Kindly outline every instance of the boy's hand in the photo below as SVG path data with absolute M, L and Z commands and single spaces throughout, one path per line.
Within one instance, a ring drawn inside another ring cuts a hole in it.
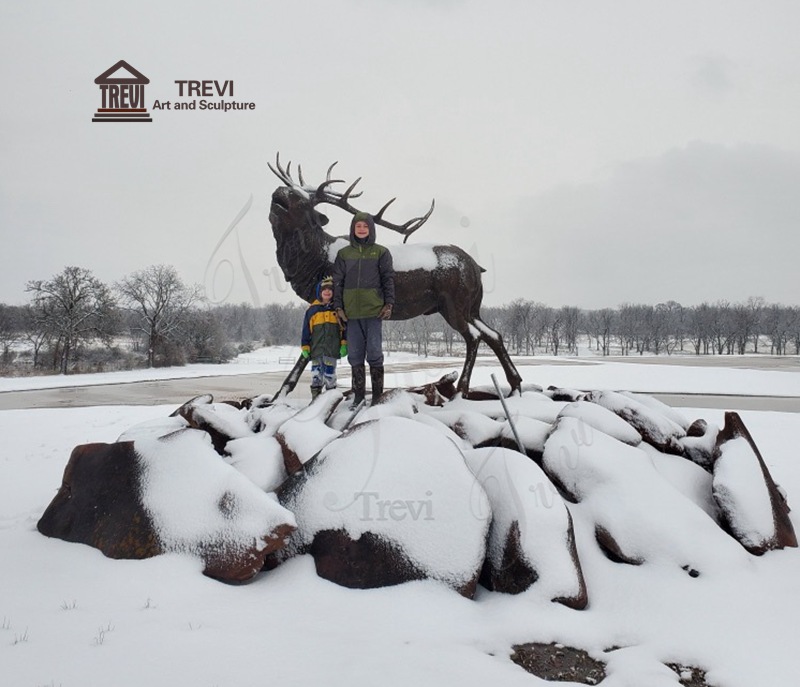
M 347 356 L 348 350 L 347 344 L 342 344 L 340 347 L 340 358 L 343 358 Z
M 310 351 L 304 349 L 301 351 L 301 355 L 303 359 L 308 359 L 310 355 Z
M 348 320 L 348 319 L 343 309 L 340 308 L 336 310 L 336 315 L 340 322 L 345 324 Z
M 379 318 L 383 320 L 391 319 L 392 309 L 393 305 L 386 303 L 382 308 L 379 314 Z

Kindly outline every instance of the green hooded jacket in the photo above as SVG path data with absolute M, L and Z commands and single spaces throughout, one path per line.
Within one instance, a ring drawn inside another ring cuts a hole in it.
M 394 305 L 395 300 L 393 263 L 391 254 L 387 248 L 375 242 L 376 234 L 374 220 L 368 213 L 356 213 L 351 221 L 350 230 L 350 245 L 340 249 L 335 259 L 333 270 L 334 292 L 334 307 L 343 309 L 348 319 L 360 319 L 373 318 L 378 316 L 384 304 Z M 357 221 L 366 221 L 369 227 L 369 236 L 362 240 L 356 239 L 354 231 Z

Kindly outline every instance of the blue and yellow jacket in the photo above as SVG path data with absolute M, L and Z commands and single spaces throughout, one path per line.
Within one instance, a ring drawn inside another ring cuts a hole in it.
M 314 300 L 307 310 L 305 314 L 301 338 L 301 348 L 310 352 L 310 360 L 318 359 L 324 356 L 337 359 L 340 357 L 340 346 L 346 343 L 346 331 L 338 322 L 332 302 L 325 304 L 318 300 Z

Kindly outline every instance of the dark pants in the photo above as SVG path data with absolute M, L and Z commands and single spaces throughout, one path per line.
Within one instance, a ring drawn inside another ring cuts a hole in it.
M 369 318 L 365 319 L 349 319 L 347 325 L 348 360 L 351 366 L 358 365 L 364 365 L 365 361 L 372 367 L 382 367 L 384 363 L 382 347 L 382 320 L 378 318 Z

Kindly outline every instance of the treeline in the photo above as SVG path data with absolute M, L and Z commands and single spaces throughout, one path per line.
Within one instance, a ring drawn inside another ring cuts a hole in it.
M 600 356 L 645 354 L 666 355 L 677 353 L 702 355 L 721 354 L 769 353 L 775 355 L 800 354 L 800 307 L 765 303 L 763 298 L 752 297 L 741 303 L 722 301 L 685 307 L 674 301 L 653 305 L 627 303 L 615 308 L 587 310 L 572 306 L 554 308 L 544 304 L 520 299 L 503 306 L 482 308 L 482 316 L 485 322 L 501 334 L 510 352 L 516 355 L 577 355 L 579 344 L 588 345 Z M 385 337 L 388 349 L 409 351 L 422 355 L 453 355 L 463 351 L 461 337 L 451 330 L 439 315 L 402 322 L 387 322 Z
M 257 345 L 296 344 L 305 308 L 300 305 L 268 305 L 259 309 L 243 305 L 222 305 L 211 307 L 204 300 L 201 287 L 185 284 L 173 266 L 155 265 L 133 273 L 112 285 L 105 284 L 84 268 L 68 267 L 50 279 L 27 282 L 26 290 L 32 299 L 24 306 L 0 305 L 0 375 L 60 372 L 61 374 L 178 365 L 194 362 L 223 362 Z
M 512 352 L 531 355 L 539 351 L 554 355 L 577 352 L 578 341 L 585 340 L 599 355 L 672 354 L 678 352 L 698 355 L 723 354 L 769 353 L 775 355 L 800 354 L 800 307 L 769 303 L 759 297 L 751 297 L 744 302 L 732 303 L 724 300 L 687 307 L 674 301 L 653 305 L 627 303 L 613 309 L 583 310 L 576 307 L 552 308 L 539 303 L 518 300 L 504 307 L 485 309 L 486 321 L 500 331 Z
M 86 269 L 71 266 L 49 279 L 28 282 L 29 304 L 21 306 L 0 305 L 0 374 L 63 373 L 102 371 L 203 362 L 223 362 L 263 345 L 298 345 L 305 305 L 270 304 L 262 307 L 228 304 L 211 306 L 204 300 L 201 287 L 185 284 L 173 266 L 156 265 L 139 270 L 108 286 Z M 626 303 L 616 308 L 585 310 L 572 305 L 558 308 L 520 299 L 503 306 L 482 308 L 483 320 L 502 335 L 510 352 L 517 355 L 575 355 L 588 344 L 597 355 L 743 354 L 747 353 L 800 354 L 800 309 L 752 297 L 742 303 L 720 301 L 687 307 L 673 301 L 655 305 Z M 385 323 L 384 344 L 387 351 L 408 351 L 421 355 L 461 355 L 464 350 L 463 339 L 438 315 Z

